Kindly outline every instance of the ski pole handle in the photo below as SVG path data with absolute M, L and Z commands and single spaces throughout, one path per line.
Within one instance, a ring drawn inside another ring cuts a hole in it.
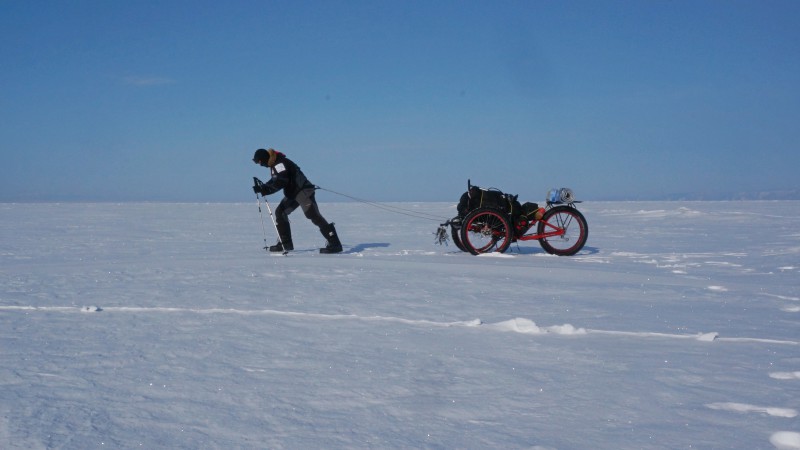
M 257 198 L 258 196 L 258 195 L 261 191 L 263 184 L 260 179 L 256 178 L 258 177 L 253 177 L 254 184 L 253 189 L 256 194 Z

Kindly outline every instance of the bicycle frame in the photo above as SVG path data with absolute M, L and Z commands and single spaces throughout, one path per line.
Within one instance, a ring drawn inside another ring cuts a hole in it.
M 554 231 L 550 231 L 540 234 L 529 234 L 518 237 L 516 239 L 521 241 L 538 240 L 545 238 L 560 236 L 564 235 L 567 231 L 563 228 L 555 226 L 548 222 L 544 221 L 545 227 L 552 228 Z M 528 229 L 532 228 L 536 223 L 541 221 L 534 220 L 525 225 Z
M 520 241 L 539 240 L 545 238 L 555 237 L 564 235 L 567 227 L 555 225 L 547 221 L 534 219 L 529 221 L 527 220 L 523 223 L 515 223 L 515 230 L 516 239 Z M 539 222 L 543 223 L 547 231 L 540 234 L 523 234 L 534 227 Z M 548 202 L 546 208 L 548 210 L 557 205 L 565 204 L 561 202 L 554 203 Z M 566 205 L 572 208 L 576 208 L 574 202 L 566 204 Z M 509 221 L 511 224 L 511 217 L 509 217 Z
M 558 226 L 542 219 L 534 219 L 529 221 L 520 222 L 514 223 L 514 231 L 515 239 L 521 241 L 537 240 L 564 235 L 566 232 L 566 228 L 562 226 Z M 523 234 L 534 227 L 538 222 L 543 222 L 546 229 L 551 230 L 540 234 Z M 506 218 L 509 223 L 513 223 L 509 214 Z M 554 204 L 548 204 L 547 209 L 551 208 Z M 575 208 L 573 204 L 569 204 L 568 206 Z M 449 220 L 447 223 L 442 225 L 449 224 Z

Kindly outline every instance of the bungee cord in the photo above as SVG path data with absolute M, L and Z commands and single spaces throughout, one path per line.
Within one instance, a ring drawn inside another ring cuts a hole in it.
M 335 191 L 319 186 L 315 186 L 315 189 L 325 191 L 334 194 L 362 203 L 370 205 L 379 209 L 394 213 L 425 220 L 440 222 L 448 219 L 434 215 L 399 207 L 379 203 L 355 197 L 350 195 Z

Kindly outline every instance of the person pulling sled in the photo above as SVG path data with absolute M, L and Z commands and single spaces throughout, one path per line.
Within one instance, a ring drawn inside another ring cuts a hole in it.
M 320 253 L 327 254 L 340 253 L 343 249 L 334 224 L 326 221 L 320 213 L 315 197 L 315 187 L 307 178 L 298 165 L 281 153 L 272 148 L 268 149 L 257 149 L 253 157 L 253 162 L 261 166 L 270 168 L 271 179 L 264 184 L 257 179 L 253 189 L 255 193 L 264 196 L 283 190 L 284 197 L 275 211 L 276 227 L 279 239 L 276 244 L 267 248 L 271 252 L 286 252 L 294 249 L 290 227 L 289 216 L 297 207 L 301 208 L 305 216 L 315 225 L 319 228 L 327 243 L 325 247 L 320 249 Z

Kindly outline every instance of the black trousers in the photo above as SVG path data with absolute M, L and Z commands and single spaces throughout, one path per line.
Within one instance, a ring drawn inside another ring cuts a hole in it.
M 276 209 L 275 214 L 277 227 L 282 239 L 291 240 L 291 234 L 288 216 L 300 206 L 305 216 L 313 223 L 321 229 L 329 224 L 320 213 L 315 197 L 315 190 L 312 188 L 302 190 L 293 198 L 284 197 Z

